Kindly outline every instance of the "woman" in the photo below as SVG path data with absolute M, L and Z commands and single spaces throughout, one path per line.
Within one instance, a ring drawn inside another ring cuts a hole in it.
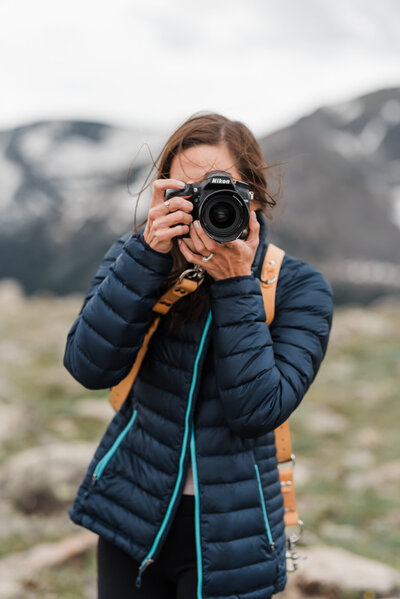
M 284 588 L 286 581 L 284 510 L 279 481 L 273 431 L 290 416 L 313 381 L 326 351 L 332 318 L 332 290 L 318 270 L 286 253 L 277 285 L 275 319 L 267 326 L 259 278 L 266 249 L 267 217 L 275 202 L 269 191 L 261 149 L 251 132 L 243 124 L 214 113 L 191 117 L 170 137 L 161 153 L 147 223 L 141 230 L 126 234 L 107 252 L 68 336 L 64 364 L 71 374 L 88 389 L 113 387 L 128 374 L 153 318 L 152 308 L 164 290 L 191 264 L 203 266 L 207 276 L 196 292 L 180 300 L 160 322 L 130 394 L 109 425 L 95 453 L 69 513 L 73 522 L 98 533 L 98 587 L 100 599 L 144 597 L 266 599 Z M 180 196 L 165 202 L 164 191 L 202 181 L 208 172 L 221 170 L 249 184 L 253 194 L 248 238 L 225 243 L 215 242 L 192 217 L 192 202 Z M 261 476 L 257 481 L 255 464 Z

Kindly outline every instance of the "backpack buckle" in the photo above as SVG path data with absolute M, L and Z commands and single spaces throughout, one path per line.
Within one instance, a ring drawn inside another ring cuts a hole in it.
M 290 535 L 287 538 L 286 560 L 287 562 L 287 572 L 293 572 L 297 570 L 299 566 L 299 561 L 306 559 L 307 556 L 302 556 L 297 553 L 295 544 L 298 542 L 302 535 L 304 527 L 303 521 L 299 519 L 297 524 L 298 528 L 298 532 Z
M 203 267 L 199 265 L 194 265 L 194 268 L 191 268 L 184 271 L 179 277 L 178 281 L 179 281 L 180 284 L 184 278 L 187 277 L 187 278 L 197 280 L 199 285 L 203 282 L 205 275 L 205 271 Z
M 276 261 L 272 259 L 267 261 L 267 263 L 264 267 L 262 272 L 260 276 L 260 280 L 265 284 L 268 285 L 274 283 L 278 278 L 278 274 L 275 269 Z M 263 275 L 269 276 L 273 276 L 272 277 L 271 279 L 265 279 Z

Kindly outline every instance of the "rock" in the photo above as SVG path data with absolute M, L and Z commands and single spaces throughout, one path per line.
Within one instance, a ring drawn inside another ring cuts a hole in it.
M 348 307 L 336 310 L 331 333 L 329 343 L 331 347 L 337 346 L 350 340 L 356 335 L 362 334 L 373 339 L 379 337 L 383 337 L 392 333 L 390 320 L 386 318 L 385 314 L 373 309 L 366 310 L 360 306 Z
M 364 531 L 360 531 L 358 527 L 351 525 L 341 524 L 337 524 L 333 522 L 327 521 L 320 526 L 319 532 L 324 536 L 328 538 L 332 542 L 350 541 L 355 538 L 359 538 L 362 537 L 367 543 L 367 539 Z
M 383 435 L 383 431 L 379 431 L 375 428 L 371 427 L 365 427 L 355 432 L 354 437 L 353 436 L 355 446 L 359 447 L 368 448 L 380 446 L 384 440 Z
M 11 501 L 15 508 L 24 513 L 33 513 L 50 514 L 65 508 L 73 499 L 95 450 L 95 445 L 91 443 L 79 443 L 75 441 L 70 443 L 49 444 L 25 450 L 18 453 L 9 458 L 3 465 L 0 471 L 0 486 L 2 490 L 2 497 Z
M 308 414 L 304 422 L 304 426 L 311 432 L 323 435 L 328 434 L 342 432 L 347 429 L 348 423 L 345 417 L 327 408 L 317 408 Z
M 400 460 L 394 460 L 371 470 L 358 472 L 353 472 L 346 477 L 346 484 L 349 489 L 357 490 L 374 489 L 378 488 L 383 489 L 387 492 L 391 491 L 396 494 L 398 493 L 398 489 L 400 477 Z
M 376 461 L 375 455 L 372 451 L 365 449 L 357 449 L 344 452 L 342 459 L 344 465 L 348 468 L 357 470 L 361 468 L 367 468 L 372 466 Z
M 3 548 L 7 548 L 10 540 L 17 538 L 21 539 L 24 545 L 29 546 L 39 542 L 45 538 L 55 539 L 73 533 L 77 526 L 70 520 L 66 509 L 62 511 L 51 514 L 24 514 L 14 508 L 11 502 L 1 499 L 0 502 L 0 544 Z
M 108 422 L 111 420 L 115 413 L 112 407 L 108 401 L 108 399 L 100 398 L 95 399 L 91 399 L 77 400 L 74 405 L 78 413 L 83 416 Z
M 99 536 L 87 530 L 78 534 L 75 534 L 60 541 L 51 543 L 42 543 L 28 550 L 10 555 L 0 560 L 0 599 L 11 599 L 14 597 L 21 596 L 24 587 L 28 586 L 34 576 L 43 569 L 53 567 L 63 563 L 75 556 L 80 554 L 95 547 Z
M 304 597 L 322 597 L 337 598 L 349 595 L 362 595 L 366 597 L 382 597 L 399 596 L 400 588 L 400 574 L 397 570 L 377 561 L 354 554 L 346 550 L 332 546 L 315 546 L 311 548 L 298 547 L 298 553 L 307 557 L 299 562 L 299 568 L 296 572 L 288 574 L 288 582 L 285 590 L 273 597 L 281 599 L 290 599 Z
M 300 487 L 304 487 L 312 480 L 315 475 L 315 460 L 307 458 L 301 456 L 300 460 L 295 462 L 295 466 L 293 471 L 294 481 L 296 486 Z
M 17 435 L 21 435 L 26 428 L 26 415 L 24 409 L 20 406 L 2 403 L 0 406 L 0 444 L 9 439 Z
M 11 306 L 16 307 L 20 307 L 24 302 L 25 298 L 22 286 L 16 279 L 9 278 L 5 278 L 0 281 L 0 306 L 8 307 Z

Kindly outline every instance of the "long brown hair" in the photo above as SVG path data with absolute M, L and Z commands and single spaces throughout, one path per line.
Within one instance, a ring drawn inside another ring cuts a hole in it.
M 276 197 L 280 195 L 280 179 L 277 193 L 271 193 L 266 174 L 273 168 L 283 163 L 268 165 L 265 161 L 260 145 L 250 130 L 241 121 L 233 121 L 219 114 L 213 113 L 197 113 L 188 119 L 170 136 L 154 162 L 153 167 L 150 171 L 139 194 L 138 201 L 142 192 L 157 179 L 169 178 L 172 161 L 179 153 L 189 148 L 203 144 L 215 146 L 225 144 L 234 158 L 236 167 L 243 181 L 247 182 L 254 193 L 254 202 L 258 203 L 266 216 L 271 219 L 271 210 L 277 203 Z M 206 272 L 205 280 L 195 293 L 190 294 L 178 301 L 170 311 L 170 329 L 189 320 L 197 320 L 203 311 L 209 291 L 209 286 L 212 280 Z M 168 278 L 162 288 L 161 293 L 173 284 L 184 270 L 191 267 L 180 251 L 176 239 L 173 239 L 173 247 L 171 251 L 173 259 L 173 266 Z M 134 227 L 136 231 L 145 224 L 145 221 Z M 154 178 L 150 177 L 155 169 Z

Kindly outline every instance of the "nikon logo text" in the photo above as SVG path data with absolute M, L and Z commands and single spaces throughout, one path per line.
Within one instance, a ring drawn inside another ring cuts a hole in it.
M 221 184 L 229 184 L 230 182 L 230 180 L 229 179 L 225 179 L 216 177 L 212 179 L 211 183 L 216 184 L 214 183 Z

